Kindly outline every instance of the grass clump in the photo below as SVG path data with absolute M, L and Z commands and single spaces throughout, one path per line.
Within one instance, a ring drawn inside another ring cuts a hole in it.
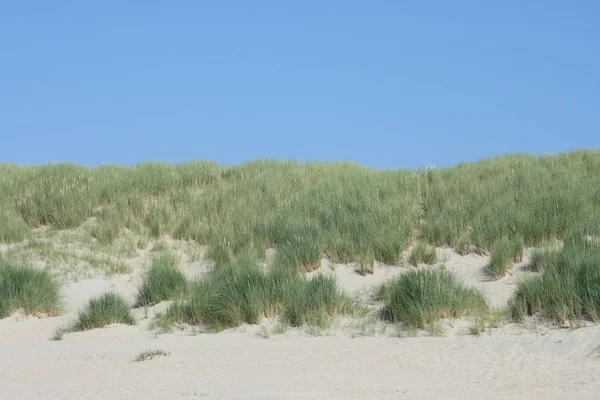
M 356 270 L 360 275 L 365 276 L 370 274 L 374 274 L 374 267 L 375 261 L 373 252 L 367 252 L 367 253 L 360 255 L 357 261 L 356 266 Z
M 538 248 L 533 250 L 531 254 L 530 262 L 529 266 L 529 270 L 533 272 L 541 272 L 550 264 L 554 262 L 558 254 L 557 250 L 549 249 Z
M 170 353 L 163 350 L 147 350 L 138 354 L 133 360 L 133 362 L 144 362 L 142 361 L 152 360 L 153 358 L 169 356 L 171 354 Z
M 59 313 L 61 309 L 60 287 L 58 282 L 46 271 L 23 266 L 15 266 L 0 259 L 0 318 L 3 318 L 20 309 L 21 309 L 27 314 L 36 314 L 41 313 L 51 315 L 55 315 Z
M 227 264 L 218 266 L 203 278 L 192 284 L 187 298 L 172 305 L 164 316 L 174 322 L 201 325 L 212 331 L 218 331 L 239 326 L 245 323 L 259 324 L 264 317 L 282 316 L 290 325 L 297 326 L 305 324 L 310 325 L 326 326 L 332 316 L 356 311 L 357 307 L 339 290 L 334 278 L 317 276 L 311 280 L 292 273 L 284 268 L 276 268 L 268 274 L 263 271 L 254 254 L 248 252 Z
M 380 288 L 378 297 L 384 302 L 383 317 L 391 322 L 402 321 L 409 326 L 425 329 L 431 329 L 442 318 L 473 316 L 479 315 L 487 310 L 487 305 L 481 293 L 474 289 L 466 287 L 457 281 L 452 273 L 444 269 L 414 269 L 394 279 Z
M 154 259 L 150 269 L 144 278 L 141 286 L 139 287 L 136 302 L 136 306 L 147 306 L 156 304 L 166 300 L 171 300 L 183 298 L 187 292 L 188 282 L 184 274 L 176 268 L 174 256 L 168 252 L 164 252 Z
M 495 280 L 501 279 L 512 267 L 513 263 L 522 261 L 524 244 L 522 238 L 512 238 L 503 237 L 500 241 L 495 244 L 492 250 L 491 261 L 488 270 L 489 275 Z
M 117 238 L 121 229 L 123 228 L 123 220 L 124 216 L 119 208 L 112 206 L 107 206 L 102 209 L 101 213 L 92 229 L 92 236 L 96 238 L 101 245 L 111 245 Z
M 600 248 L 583 240 L 565 243 L 564 248 L 549 258 L 540 275 L 528 278 L 520 282 L 516 292 L 510 302 L 511 315 L 516 320 L 520 320 L 524 317 L 539 314 L 561 325 L 568 322 L 572 324 L 584 320 L 598 321 L 600 314 Z
M 20 242 L 26 239 L 30 233 L 30 229 L 22 217 L 13 207 L 0 203 L 0 221 L 3 221 L 0 225 L 0 243 L 13 243 Z
M 434 264 L 437 260 L 436 249 L 423 243 L 417 243 L 412 250 L 409 260 L 410 264 L 416 266 L 420 263 L 430 264 Z
M 301 326 L 305 325 L 322 328 L 329 326 L 331 316 L 356 313 L 358 309 L 357 304 L 349 298 L 341 294 L 336 281 L 334 277 L 321 275 L 318 275 L 309 280 L 301 279 L 297 279 L 291 282 L 286 289 L 286 293 L 283 298 L 283 318 L 292 326 Z
M 282 236 L 285 238 L 277 248 L 277 253 L 274 262 L 275 268 L 287 268 L 291 273 L 300 272 L 311 272 L 319 268 L 325 245 L 325 240 L 322 231 L 315 226 L 308 225 L 298 229 L 294 230 L 295 234 L 291 233 Z
M 88 330 L 97 328 L 101 328 L 108 325 L 117 323 L 130 325 L 134 325 L 136 322 L 131 312 L 129 305 L 125 299 L 119 295 L 114 293 L 106 293 L 98 297 L 90 299 L 85 308 L 79 312 L 77 318 L 68 331 L 72 332 Z
M 476 315 L 473 320 L 473 323 L 470 329 L 471 333 L 476 336 L 479 336 L 484 333 L 487 329 L 492 328 L 497 328 L 501 325 L 507 320 L 508 316 L 508 308 L 494 308 L 485 313 L 481 313 L 480 315 Z

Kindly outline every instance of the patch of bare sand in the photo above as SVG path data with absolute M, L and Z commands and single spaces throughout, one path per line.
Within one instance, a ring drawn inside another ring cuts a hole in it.
M 275 336 L 267 340 L 237 332 L 193 336 L 180 333 L 156 337 L 137 326 L 132 327 L 115 325 L 103 329 L 65 335 L 63 342 L 48 341 L 57 319 L 0 320 L 0 399 L 102 399 L 106 398 L 135 399 L 323 399 L 441 399 L 571 399 L 596 399 L 600 392 L 599 359 L 600 326 L 573 330 L 554 330 L 543 336 L 527 332 L 511 335 L 499 335 L 476 338 L 471 336 L 445 338 L 371 338 Z M 147 349 L 158 349 L 170 352 L 169 356 L 138 363 L 131 362 L 136 355 Z

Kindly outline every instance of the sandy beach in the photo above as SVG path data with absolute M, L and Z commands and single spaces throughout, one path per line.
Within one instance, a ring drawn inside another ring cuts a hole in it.
M 108 278 L 89 278 L 63 284 L 66 313 L 58 317 L 44 318 L 26 317 L 16 314 L 0 322 L 0 399 L 166 399 L 396 399 L 507 399 L 596 399 L 600 393 L 600 382 L 597 372 L 600 367 L 600 327 L 592 325 L 578 329 L 559 328 L 540 322 L 525 324 L 508 324 L 487 331 L 479 337 L 469 334 L 469 321 L 444 321 L 440 336 L 399 337 L 393 325 L 364 334 L 353 323 L 338 323 L 330 330 L 318 333 L 295 329 L 278 335 L 268 320 L 260 326 L 250 325 L 215 334 L 181 330 L 161 335 L 149 327 L 153 314 L 167 305 L 162 303 L 147 311 L 134 309 L 138 324 L 133 326 L 116 325 L 84 332 L 67 333 L 61 341 L 50 340 L 55 329 L 69 321 L 88 299 L 109 290 L 116 291 L 133 300 L 139 273 Z M 438 253 L 448 269 L 456 273 L 462 281 L 482 290 L 490 304 L 500 306 L 508 300 L 524 271 L 525 260 L 504 279 L 492 281 L 481 271 L 489 259 L 478 255 L 460 256 L 452 250 L 439 248 Z M 344 289 L 360 295 L 408 268 L 377 266 L 373 275 L 359 276 L 350 265 L 332 265 L 323 259 L 322 268 L 313 273 L 334 274 Z M 132 361 L 139 353 L 150 349 L 164 350 L 169 355 L 141 362 Z M 183 269 L 191 274 L 203 264 L 184 263 Z

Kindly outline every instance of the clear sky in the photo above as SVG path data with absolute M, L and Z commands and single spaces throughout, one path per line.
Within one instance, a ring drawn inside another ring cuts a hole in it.
M 31 164 L 62 161 L 91 165 L 106 163 L 132 164 L 149 160 L 179 162 L 205 158 L 230 165 L 262 157 L 299 160 L 349 160 L 379 168 L 444 166 L 505 153 L 527 152 L 537 154 L 584 148 L 600 148 L 600 1 L 349 1 L 225 1 L 18 1 L 0 3 L 0 162 Z

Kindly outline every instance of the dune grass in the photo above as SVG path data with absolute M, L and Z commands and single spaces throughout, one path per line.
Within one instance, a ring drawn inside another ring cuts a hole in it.
M 504 237 L 499 240 L 492 248 L 491 259 L 488 269 L 488 274 L 495 280 L 503 278 L 508 270 L 509 271 L 514 263 L 522 262 L 524 247 L 523 239 L 517 236 L 512 238 Z
M 286 264 L 294 264 L 301 270 L 311 270 L 323 252 L 334 262 L 355 262 L 371 253 L 376 261 L 392 264 L 400 260 L 402 251 L 413 238 L 435 246 L 448 245 L 465 251 L 474 249 L 489 253 L 503 237 L 522 237 L 526 246 L 535 246 L 548 239 L 561 239 L 591 217 L 599 215 L 600 187 L 600 152 L 579 151 L 550 156 L 511 155 L 448 168 L 423 171 L 399 170 L 378 171 L 347 163 L 299 163 L 268 160 L 254 161 L 231 168 L 204 161 L 175 165 L 152 162 L 132 167 L 106 166 L 95 168 L 66 164 L 21 167 L 7 164 L 0 165 L 0 214 L 8 223 L 0 226 L 0 241 L 7 243 L 24 240 L 30 228 L 49 226 L 60 229 L 77 227 L 91 217 L 97 217 L 92 233 L 102 244 L 110 244 L 122 234 L 124 228 L 156 238 L 167 234 L 179 239 L 190 239 L 209 246 L 209 256 L 218 264 L 227 262 L 251 248 L 260 255 L 269 247 L 280 249 Z
M 423 190 L 424 221 L 421 227 L 422 240 L 434 245 L 447 245 L 466 248 L 471 245 L 488 252 L 503 237 L 521 236 L 527 246 L 534 246 L 548 239 L 561 239 L 575 227 L 598 213 L 597 203 L 600 198 L 600 177 L 597 172 L 600 168 L 600 152 L 580 151 L 550 156 L 537 157 L 525 155 L 505 156 L 473 163 L 467 163 L 446 169 L 438 169 L 427 172 L 427 183 Z
M 218 329 L 255 321 L 266 315 L 276 315 L 295 323 L 313 323 L 347 311 L 341 300 L 318 310 L 299 301 L 312 293 L 311 285 L 318 285 L 323 303 L 329 301 L 325 293 L 343 297 L 330 282 L 311 281 L 298 275 L 318 268 L 322 255 L 335 262 L 355 263 L 360 274 L 372 274 L 375 262 L 397 264 L 409 243 L 417 243 L 411 257 L 413 264 L 435 262 L 432 246 L 447 245 L 465 251 L 492 253 L 490 273 L 494 278 L 502 278 L 511 264 L 518 261 L 525 246 L 540 247 L 545 241 L 587 237 L 589 247 L 580 243 L 562 251 L 562 256 L 535 254 L 532 266 L 543 274 L 521 285 L 512 310 L 516 316 L 543 311 L 559 320 L 574 317 L 595 318 L 593 268 L 565 260 L 565 254 L 589 253 L 593 242 L 599 237 L 591 221 L 600 220 L 600 152 L 581 151 L 550 156 L 509 155 L 443 169 L 378 171 L 349 163 L 302 163 L 262 160 L 227 168 L 207 161 L 176 165 L 151 162 L 132 167 L 106 166 L 90 168 L 69 164 L 34 166 L 0 164 L 0 243 L 15 243 L 30 237 L 33 228 L 48 227 L 59 230 L 90 225 L 85 231 L 93 245 L 113 249 L 127 234 L 145 238 L 134 246 L 124 246 L 124 253 L 136 255 L 136 248 L 145 249 L 150 238 L 160 244 L 162 236 L 192 240 L 209 247 L 207 254 L 216 267 L 203 281 L 193 283 L 184 298 L 171 312 L 180 320 L 196 322 Z M 146 280 L 144 303 L 183 294 L 181 276 L 165 268 Z M 128 272 L 128 265 L 90 255 L 86 264 L 114 273 Z M 241 261 L 246 253 L 262 260 L 270 247 L 276 250 L 270 273 Z M 588 276 L 574 283 L 557 284 L 558 279 L 573 280 L 565 271 L 570 268 L 570 273 Z M 547 292 L 564 299 L 550 301 Z
M 542 248 L 538 248 L 533 250 L 531 254 L 529 266 L 529 270 L 533 272 L 541 272 L 545 269 L 547 265 L 554 262 L 559 253 L 557 250 L 551 249 Z
M 600 248 L 597 244 L 588 242 L 582 238 L 566 242 L 564 248 L 546 259 L 541 274 L 533 277 L 528 278 L 519 283 L 517 290 L 510 302 L 511 316 L 516 320 L 521 320 L 525 317 L 538 314 L 559 324 L 569 323 L 576 324 L 583 320 L 599 321 L 600 317 Z
M 23 241 L 29 236 L 30 232 L 29 227 L 18 212 L 13 208 L 6 204 L 0 203 L 0 221 L 3 221 L 0 225 L 0 243 L 14 243 Z
M 90 299 L 88 303 L 78 314 L 72 325 L 64 330 L 67 332 L 83 331 L 103 327 L 112 324 L 120 324 L 135 325 L 136 321 L 131 312 L 129 304 L 124 298 L 117 294 L 109 292 L 95 298 Z
M 49 226 L 59 229 L 78 227 L 89 218 L 96 217 L 91 234 L 102 244 L 108 245 L 118 239 L 124 228 L 156 238 L 167 234 L 179 239 L 191 239 L 209 247 L 209 255 L 216 263 L 225 263 L 240 253 L 252 248 L 260 254 L 270 247 L 282 248 L 281 257 L 302 270 L 311 270 L 324 252 L 337 261 L 356 261 L 360 254 L 372 252 L 377 260 L 391 263 L 397 261 L 411 235 L 418 208 L 419 174 L 412 171 L 377 171 L 346 163 L 313 163 L 302 165 L 296 163 L 263 160 L 228 168 L 205 162 L 177 165 L 154 163 L 141 164 L 133 168 L 110 166 L 87 168 L 69 164 L 58 164 L 30 167 L 0 166 L 0 204 L 4 213 L 10 214 L 14 230 L 4 233 L 0 227 L 0 240 L 7 242 L 21 241 L 30 228 Z
M 414 269 L 381 286 L 378 292 L 378 297 L 384 304 L 382 315 L 384 319 L 394 322 L 402 321 L 409 326 L 424 329 L 430 329 L 442 318 L 454 318 L 481 315 L 487 311 L 487 305 L 481 293 L 474 289 L 466 287 L 459 283 L 451 272 L 441 268 L 434 269 Z
M 413 248 L 411 254 L 409 258 L 409 263 L 414 266 L 416 266 L 420 263 L 430 264 L 434 264 L 437 260 L 436 249 L 423 243 L 417 243 Z
M 253 253 L 247 252 L 230 262 L 212 270 L 209 274 L 191 285 L 188 298 L 172 305 L 164 317 L 173 322 L 200 325 L 211 331 L 218 331 L 239 326 L 245 323 L 258 325 L 264 317 L 281 317 L 292 326 L 306 325 L 324 327 L 328 325 L 332 316 L 356 313 L 361 309 L 354 301 L 340 291 L 333 277 L 316 276 L 310 280 L 283 268 L 277 268 L 269 273 L 265 273 Z
M 168 356 L 171 354 L 170 353 L 163 350 L 147 350 L 138 354 L 133 360 L 133 362 L 141 362 L 151 360 L 158 357 L 163 357 Z
M 169 252 L 161 252 L 154 258 L 150 269 L 145 276 L 141 285 L 138 289 L 136 301 L 136 306 L 147 306 L 156 304 L 162 301 L 180 299 L 186 295 L 188 287 L 188 282 L 184 274 L 175 266 L 175 257 Z
M 356 263 L 356 269 L 359 274 L 363 276 L 374 274 L 375 266 L 375 258 L 373 252 L 368 252 L 363 254 L 359 255 L 358 259 Z
M 3 318 L 20 309 L 21 309 L 27 314 L 40 314 L 55 315 L 59 313 L 62 309 L 59 283 L 46 271 L 23 266 L 16 266 L 8 263 L 0 258 L 0 318 Z

